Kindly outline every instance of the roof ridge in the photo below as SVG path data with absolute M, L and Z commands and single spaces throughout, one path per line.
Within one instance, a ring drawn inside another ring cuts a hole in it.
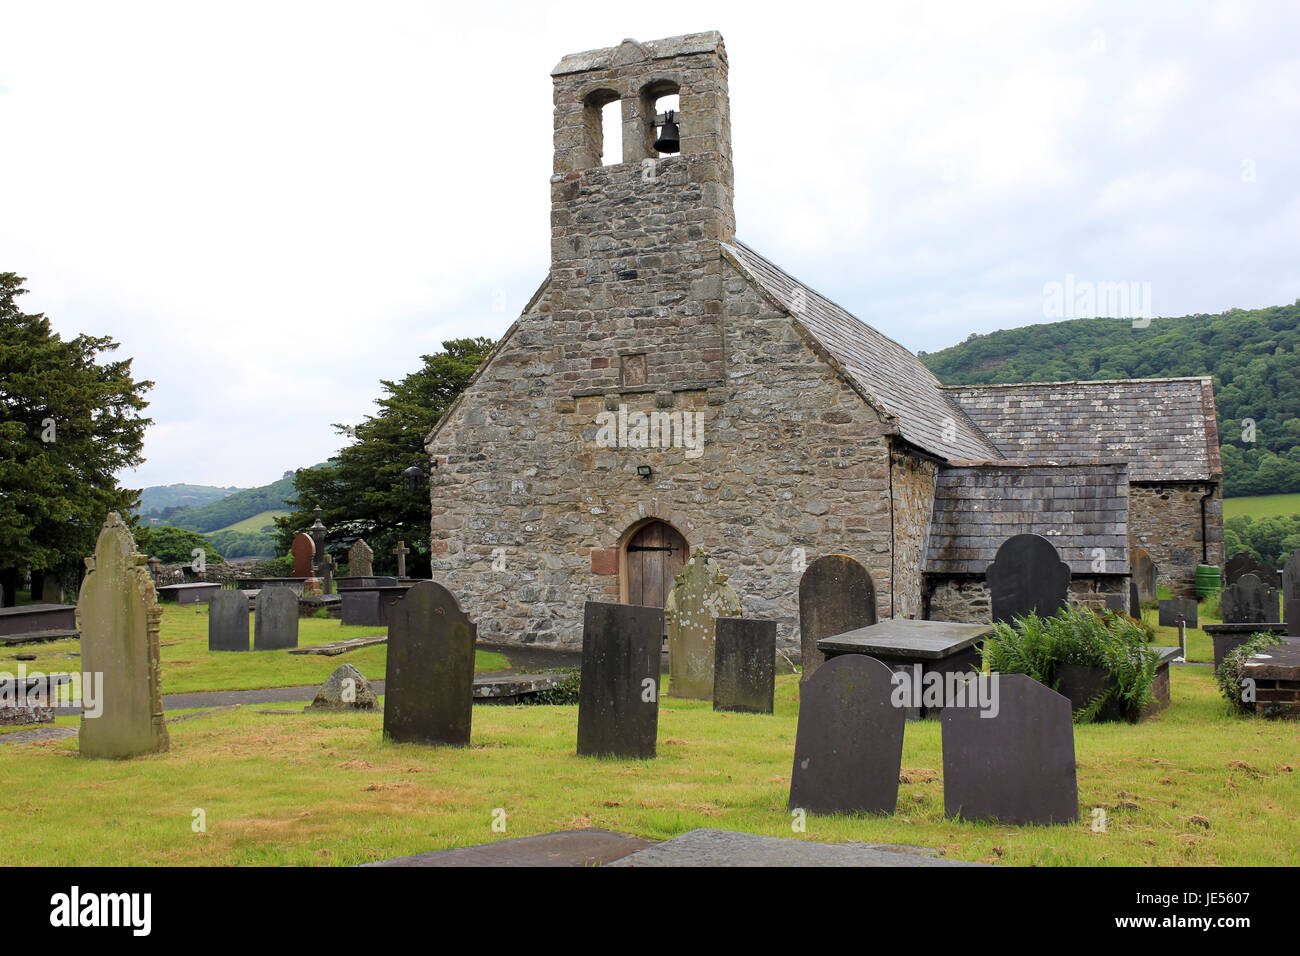
M 940 385 L 943 390 L 956 390 L 972 388 L 1012 388 L 1038 386 L 1132 384 L 1179 382 L 1195 382 L 1203 384 L 1208 381 L 1212 382 L 1212 375 L 1202 376 L 1185 376 L 1153 377 L 1118 379 L 1078 380 L 1041 381 L 1007 383 L 972 383 L 961 385 Z

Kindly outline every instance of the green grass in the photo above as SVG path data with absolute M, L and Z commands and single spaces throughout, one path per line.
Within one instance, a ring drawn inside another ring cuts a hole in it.
M 787 802 L 797 711 L 797 677 L 779 677 L 776 715 L 717 714 L 705 703 L 664 698 L 660 713 L 658 758 L 650 761 L 595 760 L 575 756 L 577 707 L 474 707 L 473 745 L 465 750 L 384 743 L 379 713 L 272 715 L 254 706 L 173 724 L 170 753 L 123 762 L 82 759 L 73 740 L 5 746 L 0 807 L 0 865 L 353 864 L 395 856 L 579 827 L 602 827 L 662 840 L 701 826 L 812 840 L 905 843 L 942 850 L 949 858 L 1017 865 L 1291 865 L 1300 839 L 1300 789 L 1296 785 L 1295 724 L 1231 716 L 1205 668 L 1181 668 L 1172 674 L 1173 707 L 1141 723 L 1075 727 L 1081 819 L 1076 825 L 1021 827 L 947 820 L 943 813 L 941 729 L 935 720 L 907 724 L 898 810 L 894 816 L 808 816 L 806 833 L 793 833 Z M 1106 832 L 1092 832 L 1093 808 L 1106 812 Z M 205 811 L 207 832 L 192 832 L 195 809 Z M 495 809 L 506 811 L 507 831 L 492 831 Z
M 1270 517 L 1300 514 L 1300 493 L 1294 493 L 1224 499 L 1223 512 L 1225 519 L 1240 516 L 1248 516 L 1256 519 Z
M 207 533 L 211 534 L 223 531 L 254 532 L 259 531 L 273 523 L 274 518 L 289 514 L 283 510 L 268 510 L 252 516 L 230 525 Z
M 377 645 L 331 657 L 316 655 L 293 655 L 283 651 L 209 652 L 207 645 L 207 605 L 165 605 L 161 630 L 162 691 L 165 695 L 200 691 L 253 689 L 322 683 L 341 663 L 352 663 L 370 679 L 383 679 L 386 662 L 386 645 Z M 37 660 L 25 662 L 28 671 L 65 671 L 79 669 L 79 640 L 68 640 L 0 649 L 0 669 L 11 670 L 17 666 L 15 654 L 37 654 Z M 313 646 L 351 638 L 386 633 L 384 628 L 344 626 L 336 619 L 301 618 L 299 624 L 299 646 Z M 503 655 L 478 650 L 475 669 L 481 672 L 505 669 L 509 663 Z

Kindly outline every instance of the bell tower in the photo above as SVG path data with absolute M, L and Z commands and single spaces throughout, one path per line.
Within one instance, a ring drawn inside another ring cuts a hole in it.
M 552 238 L 550 291 L 556 349 L 556 397 L 604 394 L 617 391 L 686 391 L 720 385 L 723 379 L 722 260 L 719 243 L 734 240 L 735 229 L 726 54 L 720 33 L 709 32 L 640 43 L 628 39 L 618 46 L 565 56 L 554 69 L 554 165 L 551 180 Z M 603 166 L 602 109 L 612 102 L 620 103 L 622 162 Z M 672 119 L 679 131 L 680 152 L 661 152 L 655 148 L 669 118 L 656 111 L 656 101 L 673 93 L 680 98 Z

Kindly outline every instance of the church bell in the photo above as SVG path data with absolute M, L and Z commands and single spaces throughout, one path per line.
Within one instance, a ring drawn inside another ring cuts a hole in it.
M 674 118 L 674 111 L 669 110 L 666 115 L 665 121 L 656 140 L 653 145 L 656 151 L 662 153 L 676 153 L 680 151 L 679 130 Z

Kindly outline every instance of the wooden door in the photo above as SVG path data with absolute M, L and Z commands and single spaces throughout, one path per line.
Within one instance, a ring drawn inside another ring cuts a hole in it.
M 675 528 L 663 522 L 655 521 L 644 526 L 635 532 L 626 547 L 627 583 L 627 604 L 663 607 L 670 591 L 688 556 L 688 546 L 684 538 Z

